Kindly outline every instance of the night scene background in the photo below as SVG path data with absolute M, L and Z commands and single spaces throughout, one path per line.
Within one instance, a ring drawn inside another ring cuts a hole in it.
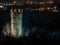
M 41 44 L 41 42 L 46 42 L 46 40 L 49 45 L 51 41 L 52 42 L 55 42 L 56 43 L 60 42 L 60 0 L 0 0 L 0 43 L 1 45 L 5 44 L 3 45 L 7 44 L 9 44 L 7 45 L 14 43 L 12 44 L 20 45 L 18 44 L 23 44 L 30 45 L 28 44 L 32 45 L 33 44 L 31 43 L 36 44 L 34 43 Z

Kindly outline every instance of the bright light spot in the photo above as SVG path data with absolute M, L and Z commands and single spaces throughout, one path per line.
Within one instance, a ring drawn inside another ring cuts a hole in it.
M 39 10 L 44 11 L 45 9 L 46 8 L 43 7 L 39 8 Z
M 5 31 L 4 33 L 5 37 L 7 34 Z
M 10 12 L 13 12 L 13 9 L 11 9 Z
M 18 12 L 21 12 L 21 9 L 18 9 Z
M 47 7 L 48 10 L 51 8 Z
M 45 4 L 45 2 L 40 2 L 40 4 Z
M 57 9 L 56 5 L 55 7 L 54 5 L 54 9 Z
M 12 5 L 10 2 L 9 5 Z
M 39 12 L 41 9 L 42 8 L 39 8 Z
M 33 4 L 32 0 L 30 3 L 31 4 Z
M 16 4 L 16 1 L 12 2 L 15 4 Z
M 17 9 L 14 9 L 14 11 L 15 13 Z
M 0 8 L 3 8 L 2 4 L 1 6 L 0 4 Z

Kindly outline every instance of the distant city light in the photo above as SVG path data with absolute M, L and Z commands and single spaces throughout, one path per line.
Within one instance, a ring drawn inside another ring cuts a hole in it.
M 22 12 L 24 10 L 22 9 L 11 9 L 10 12 Z
M 45 4 L 45 2 L 40 2 L 40 4 Z
M 55 7 L 54 5 L 54 9 L 57 9 L 56 5 Z
M 47 7 L 48 11 L 50 8 L 51 7 Z
M 53 10 L 53 12 L 59 12 L 59 10 Z
M 53 4 L 55 2 L 51 1 L 48 1 L 45 3 L 49 4 Z
M 31 4 L 33 4 L 32 0 L 30 3 Z
M 0 5 L 0 8 L 3 8 L 3 5 Z
M 14 9 L 14 11 L 15 13 L 17 9 Z
M 15 4 L 16 4 L 16 1 L 12 2 Z

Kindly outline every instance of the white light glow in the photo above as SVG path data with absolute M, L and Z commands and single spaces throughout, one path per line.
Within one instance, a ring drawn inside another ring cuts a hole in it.
M 3 8 L 3 5 L 0 5 L 0 8 Z

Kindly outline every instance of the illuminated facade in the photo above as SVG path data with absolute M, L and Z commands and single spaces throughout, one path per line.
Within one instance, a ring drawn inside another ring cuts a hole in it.
M 24 13 L 22 8 L 20 7 L 22 6 L 15 6 L 17 7 L 13 6 L 15 7 L 9 6 L 8 9 L 9 13 L 11 17 L 10 25 L 8 22 L 4 27 L 3 29 L 3 33 L 6 37 L 6 35 L 16 38 L 17 38 L 25 36 L 28 36 L 29 32 L 29 23 L 28 19 L 29 21 L 29 16 L 25 14 Z M 5 29 L 6 27 L 6 31 Z M 10 8 L 9 9 L 9 7 L 10 7 Z M 9 24 L 9 25 L 8 26 L 8 24 Z M 9 29 L 9 27 L 10 27 L 10 28 Z
M 3 31 L 2 31 L 5 36 L 7 35 L 15 38 L 19 38 L 19 37 L 23 36 L 23 32 L 24 30 L 22 28 L 22 20 L 23 10 L 19 8 L 20 9 L 11 9 L 10 11 L 11 19 L 10 23 L 6 23 L 4 27 L 3 26 Z
M 22 16 L 23 12 L 22 14 L 22 9 L 11 9 L 11 34 L 12 36 L 16 36 L 17 37 L 22 35 Z

